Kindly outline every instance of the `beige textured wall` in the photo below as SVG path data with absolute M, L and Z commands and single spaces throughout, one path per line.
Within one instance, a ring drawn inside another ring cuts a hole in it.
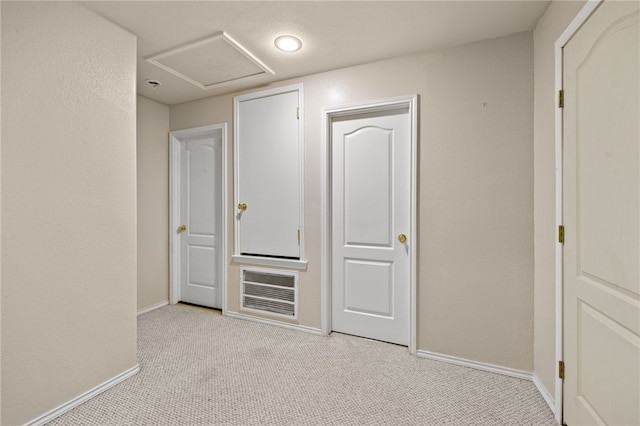
M 169 270 L 168 266 L 169 256 L 169 146 L 168 142 L 169 124 L 169 107 L 165 105 L 141 96 L 137 96 L 137 165 L 138 263 L 137 309 L 140 311 L 169 301 Z
M 445 57 L 445 61 L 425 66 L 427 87 L 422 92 L 420 210 L 419 329 L 418 348 L 527 371 L 532 370 L 533 318 L 533 206 L 532 202 L 533 180 L 532 142 L 533 130 L 533 64 L 531 33 L 524 33 L 456 49 Z
M 136 41 L 135 37 L 76 3 L 58 2 L 2 2 L 2 324 L 2 425 L 23 424 L 136 366 L 136 220 L 135 105 Z
M 534 79 L 535 84 L 534 131 L 534 228 L 535 259 L 534 284 L 535 291 L 534 298 L 534 372 L 551 396 L 555 396 L 555 370 L 556 366 L 555 329 L 555 267 L 556 226 L 555 211 L 556 207 L 555 180 L 555 113 L 557 98 L 555 90 L 555 42 L 585 3 L 584 1 L 552 1 L 534 31 Z
M 530 371 L 533 367 L 533 64 L 531 33 L 523 33 L 447 50 L 392 59 L 287 81 L 278 85 L 303 82 L 305 107 L 305 251 L 309 264 L 308 270 L 300 274 L 300 325 L 320 328 L 320 246 L 321 110 L 325 108 L 416 93 L 420 95 L 420 171 L 418 312 L 418 348 L 424 350 Z M 227 95 L 171 106 L 171 130 L 224 122 L 230 123 L 228 147 L 232 147 L 232 95 Z M 231 264 L 229 270 L 228 311 L 238 311 L 238 265 Z M 231 164 L 229 164 L 229 194 L 233 193 Z M 227 231 L 233 236 L 231 222 Z

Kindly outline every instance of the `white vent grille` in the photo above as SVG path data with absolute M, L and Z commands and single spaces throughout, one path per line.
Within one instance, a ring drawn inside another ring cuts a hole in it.
M 297 272 L 291 271 L 279 271 L 241 268 L 241 305 L 243 309 L 257 311 L 290 318 L 297 318 L 297 292 L 298 276 Z

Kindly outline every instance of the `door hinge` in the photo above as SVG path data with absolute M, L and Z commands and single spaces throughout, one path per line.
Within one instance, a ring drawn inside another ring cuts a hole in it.
M 296 118 L 299 119 L 300 117 L 300 109 L 298 106 L 296 109 Z
M 564 379 L 565 377 L 565 366 L 563 361 L 559 361 L 558 370 L 558 376 L 560 379 Z
M 297 232 L 297 236 L 298 242 L 300 242 L 301 236 L 300 229 L 298 229 Z
M 559 108 L 563 108 L 564 106 L 564 90 L 559 90 L 558 95 L 558 106 Z
M 558 230 L 558 242 L 562 244 L 564 244 L 565 240 L 564 230 L 564 226 L 563 225 L 559 225 Z

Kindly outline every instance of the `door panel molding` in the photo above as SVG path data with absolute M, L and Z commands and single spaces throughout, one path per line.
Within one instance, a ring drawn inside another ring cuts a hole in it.
M 219 243 L 220 257 L 220 264 L 222 312 L 226 316 L 227 302 L 227 209 L 228 205 L 227 176 L 228 153 L 227 144 L 227 123 L 211 125 L 169 132 L 170 165 L 169 177 L 170 181 L 169 220 L 169 240 L 170 250 L 169 273 L 170 277 L 169 298 L 169 304 L 176 304 L 180 299 L 180 278 L 181 274 L 180 257 L 180 240 L 177 236 L 176 230 L 181 224 L 181 215 L 180 211 L 181 203 L 181 193 L 180 182 L 181 172 L 180 145 L 183 140 L 196 138 L 202 136 L 216 135 L 221 137 L 221 194 L 220 239 Z
M 331 196 L 331 159 L 332 147 L 331 143 L 332 121 L 344 117 L 366 114 L 373 114 L 382 112 L 389 113 L 399 110 L 408 110 L 410 125 L 411 163 L 410 184 L 410 228 L 407 234 L 409 241 L 417 241 L 417 169 L 418 154 L 417 150 L 418 130 L 418 95 L 406 96 L 353 104 L 335 108 L 324 109 L 322 113 L 323 133 L 322 137 L 321 178 L 321 324 L 322 335 L 328 335 L 332 329 L 331 319 L 332 315 L 331 293 L 332 259 L 332 228 L 331 219 L 332 215 Z M 416 259 L 417 246 L 411 251 L 409 259 L 410 282 L 409 295 L 409 343 L 408 347 L 410 354 L 416 355 L 416 343 L 417 339 L 416 326 L 416 270 L 417 264 Z

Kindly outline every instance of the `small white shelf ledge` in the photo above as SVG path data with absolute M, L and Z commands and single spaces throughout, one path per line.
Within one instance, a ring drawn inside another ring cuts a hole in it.
M 301 270 L 307 270 L 308 260 L 298 260 L 254 256 L 238 255 L 232 255 L 232 261 L 237 263 L 254 265 L 271 266 L 282 267 Z

